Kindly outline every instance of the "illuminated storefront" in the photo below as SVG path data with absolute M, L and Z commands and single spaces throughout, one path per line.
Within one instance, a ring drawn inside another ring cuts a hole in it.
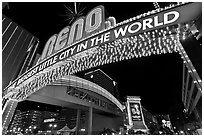
M 175 52 L 178 52 L 187 64 L 188 69 L 193 69 L 194 80 L 200 85 L 201 80 L 193 66 L 188 64 L 192 61 L 187 60 L 188 56 L 179 41 L 188 38 L 191 34 L 190 30 L 196 19 L 200 16 L 202 11 L 200 3 L 188 3 L 184 4 L 180 4 L 158 9 L 139 15 L 116 24 L 115 18 L 112 17 L 105 20 L 104 9 L 103 5 L 95 8 L 84 18 L 79 18 L 69 27 L 67 26 L 58 33 L 50 37 L 45 46 L 44 50 L 40 59 L 36 65 L 13 81 L 9 86 L 4 89 L 4 98 L 10 99 L 4 109 L 9 111 L 7 112 L 3 111 L 3 129 L 6 130 L 9 122 L 8 118 L 13 115 L 11 110 L 13 110 L 18 101 L 22 101 L 37 94 L 39 94 L 53 83 L 65 79 L 69 81 L 66 77 L 77 72 L 98 66 L 129 59 Z M 112 96 L 108 94 L 95 85 L 91 91 L 96 92 L 111 102 L 110 104 L 99 100 L 95 95 L 88 94 L 89 98 L 87 102 L 91 101 L 93 104 L 103 108 L 109 108 L 111 112 L 113 107 L 112 107 L 111 103 L 115 104 L 122 113 L 123 110 L 121 104 Z M 75 99 L 78 99 L 76 103 L 82 101 L 78 95 L 84 95 L 83 91 L 75 91 L 67 93 Z M 135 115 L 132 121 L 140 121 L 144 119 L 139 116 Z M 89 118 L 92 119 L 93 108 L 89 108 Z M 75 83 L 82 81 L 89 83 L 77 78 L 76 79 Z M 93 123 L 89 123 L 89 131 L 91 128 Z M 70 86 L 67 82 L 65 86 Z M 138 106 L 136 103 L 132 106 Z M 87 133 L 91 135 L 91 131 Z M 201 87 L 198 92 L 201 92 Z M 95 16 L 93 23 L 93 16 Z M 73 90 L 72 86 L 70 89 Z

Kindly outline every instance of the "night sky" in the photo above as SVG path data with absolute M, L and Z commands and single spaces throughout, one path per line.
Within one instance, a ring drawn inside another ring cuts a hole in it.
M 181 99 L 182 77 L 182 59 L 178 53 L 174 53 L 172 54 L 158 55 L 156 56 L 154 55 L 150 57 L 144 57 L 136 59 L 127 60 L 112 64 L 110 64 L 91 69 L 92 70 L 100 68 L 118 83 L 118 90 L 121 96 L 121 98 L 124 102 L 124 97 L 128 95 L 136 96 L 140 96 L 142 105 L 153 114 L 171 114 L 178 115 L 183 108 Z M 74 8 L 74 3 L 51 2 L 47 3 L 22 3 L 17 3 L 9 3 L 9 9 L 4 9 L 3 14 L 7 16 L 34 35 L 39 38 L 40 42 L 40 48 L 39 53 L 41 53 L 44 46 L 46 42 L 53 34 L 57 34 L 65 27 L 69 25 L 66 16 L 64 16 L 66 13 L 66 9 L 64 5 Z M 106 3 L 97 2 L 93 3 L 82 2 L 80 4 L 80 8 L 85 8 L 83 15 L 85 16 L 90 10 L 99 5 L 103 5 L 105 9 L 106 18 L 112 16 L 116 18 L 117 23 L 130 18 L 138 15 L 142 13 L 150 11 L 155 9 L 152 2 L 146 3 L 148 2 L 143 3 L 133 2 L 135 3 L 127 2 L 120 2 L 114 3 L 110 2 Z M 169 5 L 169 3 L 159 3 L 161 7 Z M 86 72 L 81 72 L 76 75 L 81 76 Z

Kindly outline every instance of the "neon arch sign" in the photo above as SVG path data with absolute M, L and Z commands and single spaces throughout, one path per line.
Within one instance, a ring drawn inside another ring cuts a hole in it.
M 187 35 L 182 27 L 184 26 L 183 23 L 191 23 L 201 12 L 201 5 L 198 3 L 188 3 L 190 4 L 180 5 L 176 7 L 170 7 L 162 11 L 155 10 L 132 18 L 118 24 L 114 25 L 114 19 L 103 24 L 103 15 L 97 14 L 101 16 L 101 23 L 97 23 L 95 29 L 88 29 L 89 34 L 87 37 L 87 29 L 79 29 L 80 36 L 74 31 L 69 33 L 76 35 L 71 37 L 68 35 L 62 35 L 66 29 L 63 29 L 55 38 L 47 47 L 52 47 L 51 50 L 47 48 L 44 53 L 44 54 L 39 63 L 26 72 L 7 87 L 8 91 L 4 93 L 4 97 L 8 97 L 19 101 L 23 100 L 28 96 L 46 85 L 59 79 L 64 76 L 68 75 L 94 67 L 127 59 L 136 58 L 145 56 L 149 56 L 153 54 L 169 53 L 178 51 L 176 45 L 179 40 Z M 62 45 L 56 44 L 68 39 L 73 39 L 74 43 L 68 44 L 64 41 Z M 75 26 L 72 25 L 70 30 L 74 30 Z M 85 17 L 82 24 L 86 24 Z M 103 8 L 100 9 L 100 13 L 103 13 Z M 80 22 L 81 17 L 75 22 Z M 87 18 L 91 18 L 88 13 Z M 177 24 L 180 24 L 179 29 Z M 48 41 L 52 39 L 52 36 Z M 95 10 L 93 9 L 90 13 Z
M 58 51 L 59 50 L 64 48 L 68 48 L 72 46 L 71 44 L 83 38 L 85 38 L 98 31 L 104 30 L 105 29 L 104 18 L 104 10 L 103 6 L 97 6 L 99 7 L 93 9 L 86 17 L 86 18 L 82 17 L 76 20 L 71 27 L 66 27 L 60 31 L 58 35 L 56 34 L 51 37 L 50 38 L 47 42 L 46 44 L 40 60 L 42 60 Z M 131 34 L 134 34 L 141 30 L 141 29 L 144 30 L 157 27 L 163 25 L 169 24 L 175 21 L 179 18 L 179 12 L 175 11 L 171 12 L 165 13 L 163 17 L 163 22 L 159 22 L 159 18 L 160 17 L 156 16 L 153 18 L 149 18 L 145 19 L 141 22 L 135 22 L 129 25 L 125 26 L 124 30 L 121 28 L 117 30 L 114 30 L 114 36 L 116 40 L 120 35 L 124 36 L 127 32 Z M 97 39 L 92 39 L 91 42 L 91 48 L 94 44 L 97 45 L 99 41 L 107 42 L 109 41 L 110 33 L 106 33 L 103 38 Z M 108 24 L 111 20 L 110 26 L 107 27 L 111 27 L 111 24 L 115 24 L 115 19 L 113 19 L 105 22 Z M 82 47 L 78 46 L 77 48 L 77 52 L 80 52 Z M 170 19 L 170 16 L 174 17 Z M 92 16 L 95 15 L 95 17 Z M 94 17 L 94 22 L 93 20 Z

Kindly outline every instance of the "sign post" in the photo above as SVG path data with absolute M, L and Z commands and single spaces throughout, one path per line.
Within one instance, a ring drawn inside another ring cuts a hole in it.
M 134 132 L 139 131 L 139 130 L 144 131 L 146 132 L 148 129 L 145 123 L 144 118 L 142 111 L 140 100 L 141 100 L 140 97 L 136 96 L 127 96 L 127 104 L 128 120 L 129 124 L 132 130 L 134 130 Z

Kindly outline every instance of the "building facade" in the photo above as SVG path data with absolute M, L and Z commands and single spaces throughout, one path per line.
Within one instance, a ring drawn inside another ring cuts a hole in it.
M 5 15 L 4 14 L 4 9 L 8 8 L 9 11 L 9 4 L 7 3 L 3 3 L 2 6 L 2 13 L 3 11 L 2 18 L 2 94 L 4 97 L 5 93 L 4 89 L 9 86 L 9 84 L 22 74 L 28 70 L 33 66 L 33 62 L 36 57 L 38 49 L 39 42 L 38 38 L 20 26 L 11 19 Z M 8 103 L 7 101 L 7 97 L 2 99 L 2 105 L 3 111 L 5 110 L 5 106 L 8 105 L 15 107 L 18 105 L 15 103 Z M 6 113 L 1 116 L 6 117 L 10 121 L 12 118 L 12 116 L 6 116 Z
M 11 82 L 30 68 L 32 67 L 33 61 L 36 55 L 39 43 L 39 41 L 36 37 L 14 22 L 6 16 L 2 14 L 2 82 L 3 82 L 2 86 L 3 90 Z
M 98 70 L 91 71 L 87 73 L 84 74 L 84 78 L 92 82 L 97 84 L 105 89 L 109 92 L 115 97 L 119 100 L 120 100 L 119 92 L 118 91 L 117 82 L 113 80 L 113 79 L 100 69 L 96 69 Z
M 46 111 L 33 110 L 29 110 L 25 111 L 16 110 L 12 121 L 9 127 L 9 133 L 7 134 L 16 134 L 20 132 L 24 134 L 33 134 L 33 132 L 34 132 L 38 133 L 34 130 L 38 130 L 42 128 L 43 128 L 43 126 L 44 120 L 53 118 L 58 116 L 58 113 Z

